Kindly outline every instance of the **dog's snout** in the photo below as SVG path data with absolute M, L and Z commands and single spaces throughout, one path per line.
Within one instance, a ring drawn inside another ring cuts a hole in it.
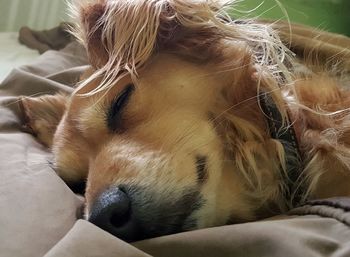
M 89 217 L 89 221 L 103 229 L 120 238 L 126 241 L 132 241 L 136 239 L 137 231 L 136 222 L 132 218 L 131 200 L 130 199 L 126 192 L 117 187 L 116 188 L 112 188 L 104 192 L 97 198 L 92 207 Z
M 102 229 L 123 240 L 129 242 L 181 232 L 185 230 L 193 229 L 196 225 L 195 219 L 189 216 L 202 205 L 202 200 L 198 191 L 191 189 L 183 191 L 182 197 L 172 199 L 172 201 L 165 201 L 151 191 L 141 187 L 132 187 L 123 185 L 118 187 L 112 187 L 102 193 L 94 202 L 90 207 L 88 220 Z

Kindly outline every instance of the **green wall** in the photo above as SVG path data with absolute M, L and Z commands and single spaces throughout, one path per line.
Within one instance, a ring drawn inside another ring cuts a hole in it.
M 343 34 L 350 35 L 350 0 L 278 0 L 286 10 L 292 22 L 295 22 L 310 25 L 322 29 Z M 260 5 L 262 5 L 250 15 L 253 16 L 260 16 L 264 18 L 281 19 L 286 19 L 284 14 L 278 5 L 276 0 L 245 0 L 237 4 L 236 8 L 243 11 L 251 10 Z M 244 16 L 246 15 L 235 11 L 234 16 Z

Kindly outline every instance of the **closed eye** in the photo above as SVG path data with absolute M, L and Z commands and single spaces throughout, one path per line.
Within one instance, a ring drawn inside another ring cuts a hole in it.
M 199 183 L 199 184 L 203 184 L 208 178 L 208 172 L 207 161 L 207 157 L 202 155 L 197 155 L 196 158 L 196 163 L 197 179 Z
M 121 132 L 122 130 L 122 114 L 123 110 L 127 104 L 135 88 L 136 87 L 132 84 L 128 84 L 117 96 L 113 101 L 109 110 L 108 109 L 107 118 L 107 124 L 109 129 L 114 132 Z

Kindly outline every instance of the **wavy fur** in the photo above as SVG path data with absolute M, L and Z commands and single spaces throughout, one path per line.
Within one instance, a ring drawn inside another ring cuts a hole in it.
M 100 45 L 107 55 L 106 62 L 100 65 L 98 70 L 87 82 L 102 75 L 104 80 L 91 94 L 108 89 L 125 74 L 130 73 L 137 78 L 137 72 L 161 47 L 177 44 L 186 45 L 186 41 L 194 41 L 193 37 L 188 36 L 181 42 L 176 42 L 175 28 L 180 28 L 190 35 L 198 31 L 207 36 L 215 38 L 220 37 L 228 40 L 245 42 L 249 46 L 252 53 L 253 62 L 261 67 L 261 72 L 268 72 L 275 80 L 291 81 L 291 77 L 285 65 L 291 63 L 291 52 L 286 48 L 270 25 L 258 23 L 253 20 L 249 21 L 232 20 L 225 10 L 231 8 L 236 1 L 225 1 L 203 0 L 194 1 L 176 0 L 155 0 L 111 1 L 102 0 L 91 3 L 77 0 L 71 9 L 79 24 L 73 33 L 77 38 L 87 46 L 88 50 L 95 51 L 89 47 L 89 41 L 98 33 Z M 95 17 L 84 17 L 85 13 L 81 9 L 96 8 Z M 104 11 L 99 13 L 98 6 L 103 6 Z M 93 25 L 85 23 L 87 19 L 91 19 Z M 200 45 L 203 38 L 198 38 L 196 43 Z M 213 44 L 212 48 L 219 47 Z

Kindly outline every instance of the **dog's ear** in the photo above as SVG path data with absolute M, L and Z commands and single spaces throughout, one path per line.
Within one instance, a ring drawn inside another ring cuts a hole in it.
M 195 55 L 202 55 L 207 52 L 213 50 L 211 46 L 216 40 L 223 36 L 217 30 L 214 25 L 214 18 L 220 5 L 213 1 L 193 1 L 189 4 L 187 0 L 165 1 L 161 0 L 149 1 L 131 1 L 119 0 L 113 1 L 101 0 L 97 0 L 92 2 L 77 1 L 72 9 L 78 24 L 74 33 L 76 37 L 82 41 L 87 50 L 90 62 L 95 68 L 100 68 L 110 62 L 112 68 L 118 65 L 123 66 L 127 70 L 136 68 L 132 66 L 142 66 L 155 51 L 163 49 L 178 51 L 184 51 L 189 54 L 195 49 L 197 50 Z
M 23 130 L 32 134 L 36 136 L 41 143 L 48 147 L 51 147 L 54 134 L 59 123 L 63 115 L 66 108 L 66 104 L 68 96 L 61 94 L 54 95 L 45 95 L 38 97 L 21 97 L 18 102 L 22 111 L 23 117 Z
M 84 3 L 77 0 L 71 8 L 72 14 L 76 18 L 77 22 L 77 27 L 73 28 L 72 33 L 84 44 L 88 54 L 90 64 L 96 68 L 103 66 L 108 60 L 108 54 L 105 48 L 102 43 L 103 31 L 104 24 L 102 18 L 106 11 L 106 0 L 99 0 L 92 3 Z

